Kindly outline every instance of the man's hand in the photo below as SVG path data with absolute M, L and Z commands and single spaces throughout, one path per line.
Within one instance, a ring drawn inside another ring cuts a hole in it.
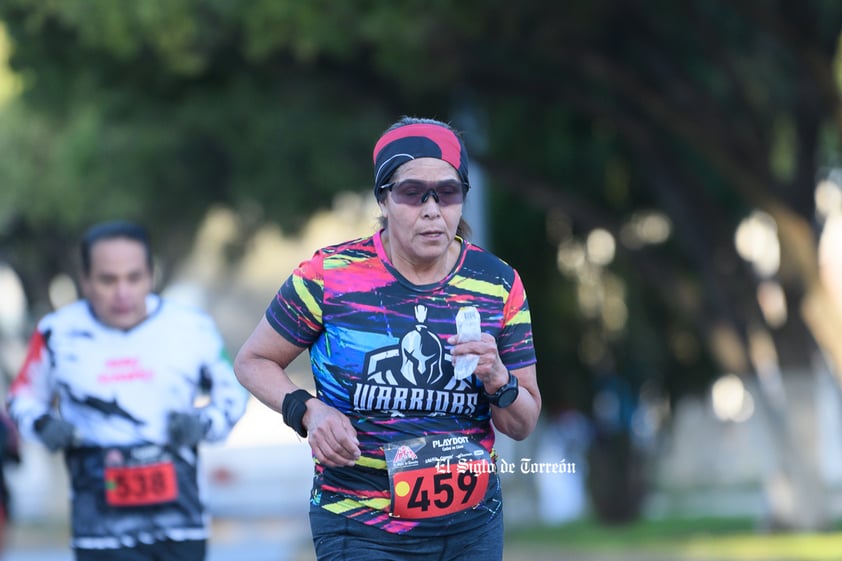
M 356 432 L 347 416 L 336 409 L 327 405 L 316 399 L 309 399 L 307 403 L 307 409 L 303 421 L 308 433 L 308 441 L 315 456 L 320 463 L 330 467 L 353 466 L 360 455 L 359 443 Z
M 183 446 L 192 447 L 196 446 L 206 434 L 208 426 L 198 413 L 188 413 L 171 411 L 168 415 L 168 423 L 167 430 L 170 444 L 177 447 Z
M 37 435 L 50 452 L 55 452 L 66 448 L 72 445 L 75 441 L 75 428 L 71 423 L 55 417 L 49 414 L 44 414 L 35 421 L 34 428 Z

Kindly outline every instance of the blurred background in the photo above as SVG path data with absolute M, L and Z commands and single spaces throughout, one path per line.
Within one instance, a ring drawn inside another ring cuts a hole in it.
M 756 536 L 832 534 L 842 516 L 842 129 L 842 3 L 822 0 L 638 0 L 369 2 L 182 0 L 130 2 L 107 0 L 0 0 L 0 369 L 4 385 L 17 373 L 34 323 L 46 312 L 76 298 L 77 239 L 91 222 L 115 218 L 139 219 L 152 229 L 159 291 L 205 308 L 216 318 L 234 355 L 293 266 L 323 245 L 374 232 L 378 212 L 371 193 L 371 148 L 382 131 L 403 114 L 440 118 L 462 131 L 472 158 L 473 187 L 465 205 L 476 243 L 497 253 L 521 272 L 531 305 L 544 407 L 540 428 L 524 443 L 500 442 L 501 457 L 516 467 L 504 477 L 509 532 L 547 528 L 545 550 L 562 547 L 552 536 L 573 542 L 569 528 L 596 529 L 594 541 L 620 527 L 685 520 L 717 520 Z M 227 444 L 205 450 L 211 506 L 220 521 L 304 517 L 310 470 L 307 449 L 276 415 L 254 402 Z M 8 466 L 16 528 L 62 526 L 68 505 L 60 460 L 28 444 L 21 464 Z M 565 474 L 522 473 L 537 465 L 575 465 Z M 300 385 L 312 384 L 305 360 L 293 370 Z

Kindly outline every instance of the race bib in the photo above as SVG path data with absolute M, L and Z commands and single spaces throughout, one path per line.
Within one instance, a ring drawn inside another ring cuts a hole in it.
M 157 446 L 149 446 L 130 449 L 106 449 L 104 460 L 105 498 L 108 505 L 116 507 L 131 507 L 156 505 L 173 501 L 178 498 L 178 487 L 175 466 L 169 453 Z
M 488 486 L 489 474 L 493 472 L 495 467 L 487 450 L 479 443 L 464 435 L 433 435 L 387 444 L 384 449 L 389 477 L 391 497 L 390 516 L 411 519 L 430 518 L 454 513 L 472 508 L 481 502 Z

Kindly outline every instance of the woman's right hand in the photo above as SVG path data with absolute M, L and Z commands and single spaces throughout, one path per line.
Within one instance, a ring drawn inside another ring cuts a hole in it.
M 330 467 L 353 466 L 360 455 L 359 443 L 356 432 L 347 416 L 336 409 L 323 403 L 318 399 L 310 399 L 306 401 L 307 410 L 302 420 L 308 434 L 308 441 L 315 457 L 321 463 Z

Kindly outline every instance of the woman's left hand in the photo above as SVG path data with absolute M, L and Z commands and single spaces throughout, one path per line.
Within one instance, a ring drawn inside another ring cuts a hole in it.
M 493 421 L 496 428 L 517 441 L 524 439 L 535 429 L 541 409 L 541 397 L 537 382 L 535 363 L 509 371 L 500 357 L 496 340 L 491 334 L 483 333 L 478 341 L 457 342 L 458 336 L 451 336 L 448 340 L 448 344 L 452 345 L 451 354 L 455 363 L 455 357 L 469 354 L 476 355 L 479 359 L 474 374 L 482 384 L 486 394 L 493 394 L 509 381 L 510 374 L 518 379 L 518 394 L 514 401 L 506 407 L 491 407 Z
M 478 363 L 474 373 L 477 378 L 484 386 L 486 392 L 492 394 L 509 381 L 509 372 L 499 356 L 496 339 L 488 333 L 482 333 L 480 340 L 459 343 L 456 335 L 450 337 L 447 342 L 452 345 L 451 354 L 454 358 L 460 355 L 474 355 L 479 357 Z

